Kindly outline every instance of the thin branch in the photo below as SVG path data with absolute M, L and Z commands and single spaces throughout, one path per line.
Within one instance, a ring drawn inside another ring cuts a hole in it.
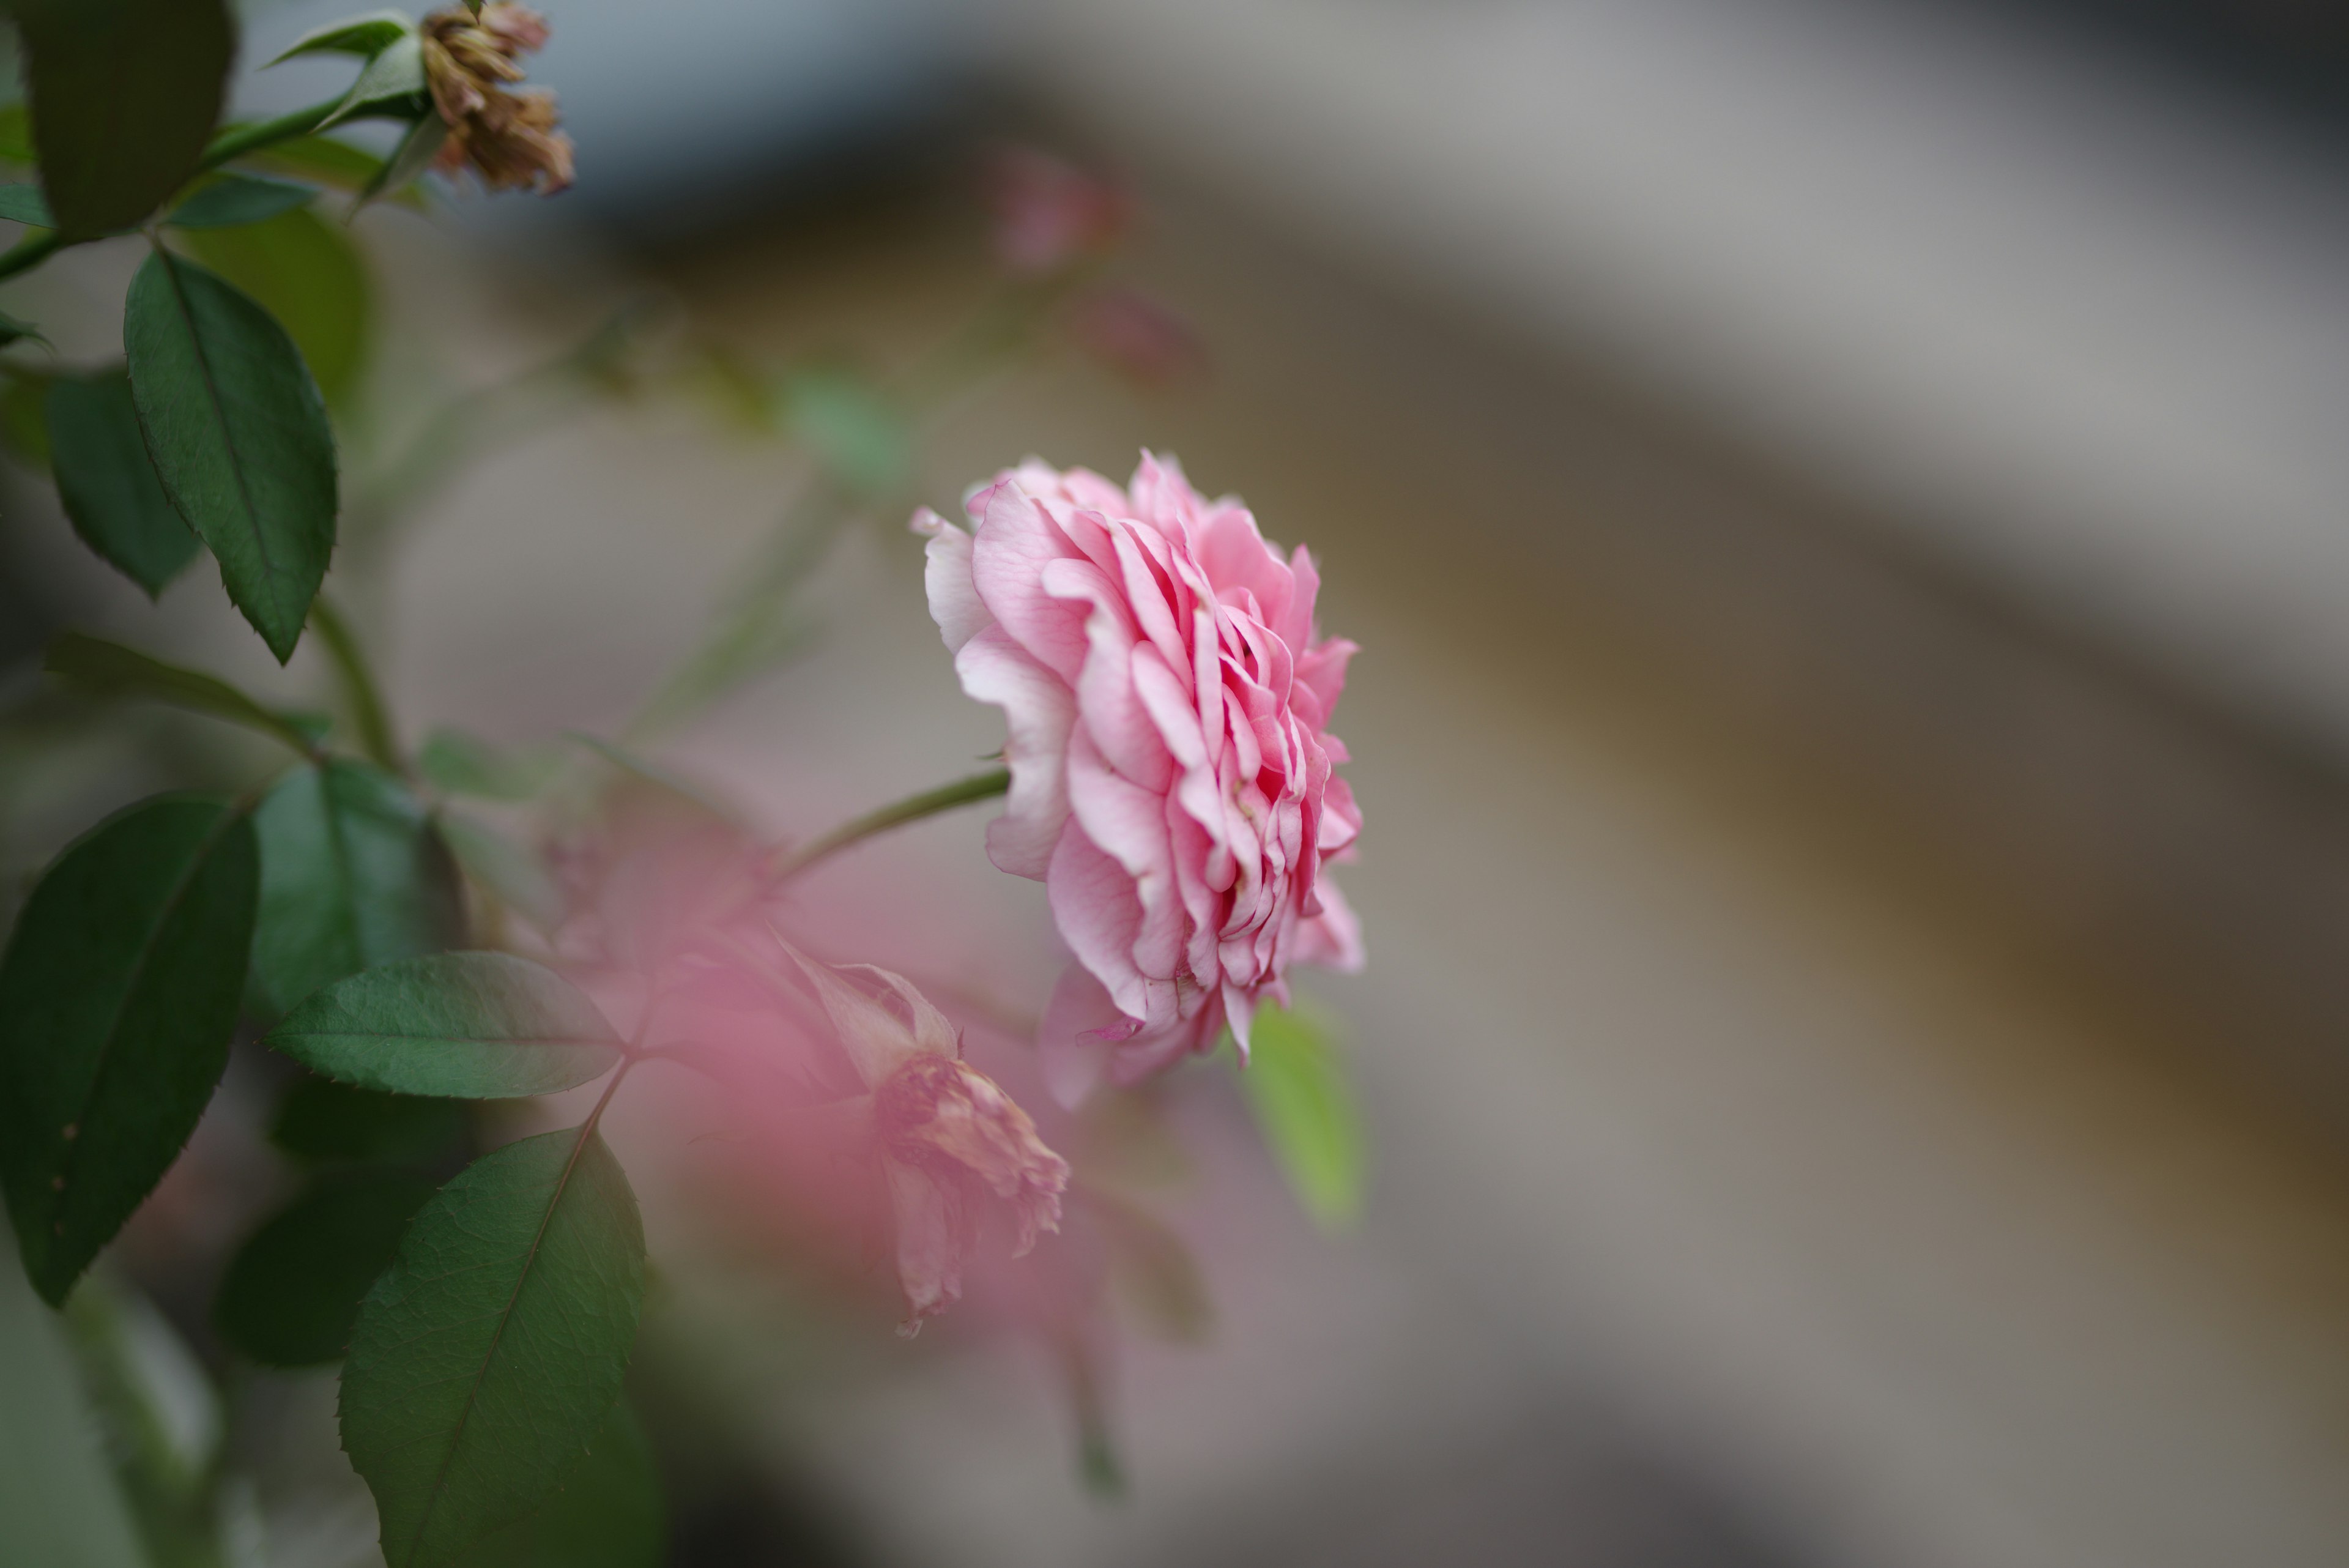
M 1001 795 L 1009 790 L 1012 779 L 1008 768 L 975 774 L 868 812 L 794 849 L 778 852 L 766 869 L 771 892 L 825 858 L 858 842 L 900 826 L 968 804 Z
M 362 748 L 372 761 L 393 772 L 405 772 L 405 765 L 380 689 L 362 649 L 347 620 L 322 593 L 312 601 L 308 618 L 334 662 Z

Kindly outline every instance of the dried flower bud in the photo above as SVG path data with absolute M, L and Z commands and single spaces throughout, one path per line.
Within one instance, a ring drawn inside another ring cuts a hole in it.
M 542 47 L 550 35 L 545 20 L 524 6 L 494 0 L 475 16 L 460 7 L 432 13 L 421 24 L 421 40 L 428 83 L 437 110 L 450 130 L 436 165 L 450 175 L 470 166 L 489 190 L 533 189 L 549 196 L 569 186 L 573 177 L 573 145 L 559 127 L 554 94 L 543 89 L 509 90 L 524 74 L 515 57 Z

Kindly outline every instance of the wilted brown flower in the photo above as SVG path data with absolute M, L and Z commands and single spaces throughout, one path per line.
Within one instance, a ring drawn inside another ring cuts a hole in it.
M 875 1091 L 874 1118 L 885 1149 L 895 1160 L 946 1178 L 974 1179 L 1013 1206 L 1019 1232 L 1014 1256 L 1032 1249 L 1041 1231 L 1056 1231 L 1070 1169 L 1067 1161 L 1043 1144 L 1030 1116 L 992 1080 L 957 1058 L 924 1053 L 907 1057 Z
M 420 30 L 427 79 L 437 111 L 450 129 L 436 165 L 450 174 L 470 166 L 489 190 L 532 189 L 551 196 L 573 182 L 573 145 L 559 130 L 555 95 L 546 89 L 509 90 L 525 76 L 515 57 L 543 47 L 550 34 L 543 17 L 524 6 L 494 0 L 475 15 L 460 5 L 425 16 Z

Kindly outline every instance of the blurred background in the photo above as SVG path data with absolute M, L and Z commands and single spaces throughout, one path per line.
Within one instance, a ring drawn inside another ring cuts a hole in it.
M 771 361 L 849 353 L 901 367 L 969 316 L 993 275 L 974 171 L 1007 139 L 1123 172 L 1143 206 L 1128 274 L 1185 323 L 1204 362 L 1140 389 L 1054 349 L 956 400 L 922 441 L 917 485 L 934 505 L 1028 452 L 1123 476 L 1147 443 L 1322 560 L 1324 627 L 1364 645 L 1339 719 L 1369 830 L 1343 880 L 1369 934 L 1368 972 L 1307 982 L 1348 1024 L 1377 1159 L 1365 1223 L 1325 1238 L 1263 1179 L 1211 1193 L 1193 1231 L 1217 1305 L 1206 1345 L 1129 1346 L 1114 1379 L 1129 1495 L 1088 1497 L 1050 1367 L 984 1339 L 814 1336 L 784 1301 L 668 1258 L 667 1324 L 647 1323 L 647 1412 L 671 1471 L 679 1563 L 1561 1563 L 1590 1568 L 2099 1568 L 2339 1563 L 2349 1540 L 2349 21 L 2296 0 L 546 0 L 555 36 L 532 76 L 560 92 L 581 175 L 562 198 L 371 213 L 359 223 L 384 310 L 378 380 L 419 405 L 541 365 L 634 300 L 681 332 Z M 569 400 L 337 561 L 404 710 L 523 741 L 624 721 L 805 483 L 799 467 L 678 396 Z M 664 741 L 662 754 L 792 832 L 951 775 L 1000 736 L 955 690 L 895 517 L 854 533 L 824 568 L 798 659 Z M 0 518 L 0 641 L 22 692 L 33 649 L 66 622 L 278 680 L 202 571 L 151 607 L 90 561 L 23 483 Z M 919 934 L 972 987 L 1031 998 L 1050 973 L 1040 892 L 984 871 L 978 814 L 874 846 L 862 875 L 957 877 L 1000 922 Z M 190 731 L 163 717 L 130 740 L 60 745 L 5 762 L 9 876 L 165 773 Z M 68 354 L 102 355 L 129 256 L 14 289 Z M 271 1562 L 364 1561 L 367 1533 L 326 1506 Z M 281 1379 L 274 1399 L 331 1470 L 331 1380 Z M 338 67 L 302 61 L 246 84 L 256 112 L 321 97 Z M 302 3 L 251 12 L 248 63 L 344 9 Z M 1210 1163 L 1264 1162 L 1209 1116 Z

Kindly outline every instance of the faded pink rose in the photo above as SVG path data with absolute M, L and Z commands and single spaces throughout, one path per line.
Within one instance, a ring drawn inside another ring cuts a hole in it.
M 1015 146 L 999 149 L 988 162 L 988 192 L 995 218 L 994 246 L 999 260 L 1008 271 L 1023 277 L 1048 278 L 1113 251 L 1131 223 L 1133 206 L 1126 190 L 1063 159 L 1034 148 Z
M 1032 460 L 977 492 L 968 503 L 972 534 L 924 509 L 913 527 L 928 536 L 927 597 L 967 694 L 1007 711 L 1008 811 L 988 828 L 988 856 L 1000 869 L 1046 881 L 1051 913 L 1076 959 L 1055 990 L 1040 1042 L 1048 1084 L 1071 1104 L 1102 1076 L 1130 1084 L 1214 1043 L 1227 1023 L 1245 1054 L 1252 1012 L 1264 995 L 1286 1002 L 1285 971 L 1296 961 L 1359 967 L 1357 922 L 1321 867 L 1356 839 L 1361 819 L 1349 786 L 1332 772 L 1348 753 L 1326 728 L 1355 645 L 1315 635 L 1317 573 L 1302 546 L 1284 561 L 1237 500 L 1205 501 L 1173 463 L 1145 454 L 1127 489 L 1081 468 L 1062 472 Z
M 960 1298 L 963 1263 L 975 1246 L 976 1204 L 988 1193 L 1009 1206 L 1016 1229 L 1013 1256 L 1030 1252 L 1042 1232 L 1059 1231 L 1069 1163 L 1043 1144 L 1030 1116 L 990 1078 L 963 1060 L 958 1034 L 949 1021 L 903 977 L 870 965 L 833 967 L 812 961 L 776 935 L 774 939 L 812 988 L 853 1066 L 871 1095 L 871 1116 L 894 1216 L 899 1273 L 907 1302 L 906 1334 Z

